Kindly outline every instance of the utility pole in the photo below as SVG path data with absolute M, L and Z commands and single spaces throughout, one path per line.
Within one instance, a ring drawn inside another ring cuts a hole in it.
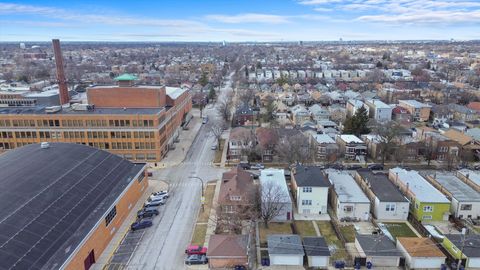
M 462 228 L 461 236 L 462 240 L 460 252 L 460 256 L 459 260 L 457 264 L 457 270 L 461 270 L 460 269 L 462 262 L 463 251 L 465 246 L 466 236 L 466 228 Z

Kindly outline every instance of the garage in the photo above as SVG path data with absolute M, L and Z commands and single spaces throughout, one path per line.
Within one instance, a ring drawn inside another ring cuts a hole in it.
M 303 247 L 300 236 L 291 234 L 282 235 L 278 234 L 279 235 L 268 235 L 267 238 L 269 256 L 271 265 L 303 265 L 303 261 L 304 253 Z
M 270 261 L 271 265 L 303 265 L 303 255 L 270 255 Z

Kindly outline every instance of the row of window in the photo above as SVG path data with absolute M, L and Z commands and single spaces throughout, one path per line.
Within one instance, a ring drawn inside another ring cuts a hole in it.
M 138 127 L 154 127 L 154 120 L 107 120 L 87 120 L 47 120 L 48 119 L 40 120 L 6 120 L 0 120 L 0 127 L 36 127 L 34 126 L 43 127 L 57 127 L 61 126 L 66 127 L 85 127 L 83 126 L 92 127 L 131 127 L 129 126 Z
M 311 193 L 312 191 L 312 187 L 303 187 L 302 191 L 304 192 L 302 193 Z
M 132 138 L 132 133 L 134 138 L 138 138 L 153 139 L 155 136 L 155 132 L 110 132 L 110 138 Z M 21 139 L 30 138 L 37 138 L 37 131 L 19 131 L 14 133 L 12 132 L 0 132 L 0 138 L 14 138 L 12 134 L 15 134 L 15 138 L 23 138 Z M 99 138 L 101 139 L 105 138 L 109 138 L 109 133 L 100 131 L 88 131 L 86 138 Z M 82 131 L 71 131 L 67 132 L 63 132 L 64 138 L 85 138 L 85 133 Z M 62 133 L 58 132 L 40 131 L 38 137 L 41 138 L 60 138 Z M 54 132 L 55 136 L 50 135 Z
M 302 200 L 302 205 L 311 206 L 312 204 L 312 200 Z

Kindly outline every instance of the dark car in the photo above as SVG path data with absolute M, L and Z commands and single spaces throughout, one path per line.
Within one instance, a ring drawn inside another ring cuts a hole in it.
M 335 163 L 333 164 L 329 164 L 328 167 L 329 168 L 340 170 L 343 170 L 344 168 L 345 167 L 341 164 Z
M 153 225 L 152 221 L 149 219 L 140 219 L 131 224 L 131 230 L 133 231 L 140 230 L 145 228 L 150 227 Z
M 250 165 L 250 169 L 254 170 L 258 170 L 265 169 L 265 166 L 262 164 L 259 163 L 255 164 L 251 166 Z
M 357 170 L 363 168 L 361 165 L 353 164 L 346 167 L 348 168 L 346 169 L 351 170 Z
M 190 255 L 185 259 L 185 263 L 188 265 L 199 264 L 207 264 L 208 262 L 208 260 L 206 256 L 205 255 L 201 255 L 193 254 L 195 255 Z
M 383 170 L 384 168 L 385 167 L 381 164 L 370 164 L 369 166 L 368 164 L 368 169 L 373 170 Z
M 239 163 L 237 166 L 245 170 L 249 170 L 251 167 L 249 163 Z
M 153 217 L 155 214 L 155 216 L 159 214 L 158 210 L 154 207 L 147 207 L 137 212 L 137 216 L 138 218 Z

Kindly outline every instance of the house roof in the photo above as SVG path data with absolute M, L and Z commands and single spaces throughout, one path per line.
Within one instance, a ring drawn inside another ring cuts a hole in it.
M 253 176 L 248 172 L 238 167 L 233 167 L 230 171 L 223 173 L 220 188 L 219 196 L 218 200 L 219 204 L 224 204 L 226 203 L 231 204 L 230 196 L 240 196 L 245 197 L 246 201 L 241 201 L 244 203 L 250 201 L 252 195 L 253 181 Z
M 477 111 L 480 111 L 480 102 L 470 102 L 467 106 L 469 109 Z
M 431 239 L 427 238 L 411 237 L 397 237 L 397 241 L 402 245 L 408 254 L 413 257 L 445 257 L 445 256 Z
M 356 239 L 362 248 L 365 255 L 370 256 L 401 256 L 401 251 L 397 250 L 395 242 L 394 242 L 385 235 L 364 235 L 356 234 Z
M 408 202 L 408 201 L 392 182 L 389 180 L 387 175 L 383 173 L 374 173 L 368 169 L 360 169 L 356 171 L 369 185 L 370 183 L 370 188 L 377 198 L 382 202 Z
M 473 129 L 468 129 L 466 132 L 467 135 L 472 137 L 475 140 L 480 141 L 480 128 L 471 128 Z
M 463 250 L 463 252 L 467 257 L 472 258 L 479 258 L 480 256 L 480 235 L 478 234 L 468 234 L 466 235 L 465 236 L 465 244 Z M 462 241 L 463 239 L 461 234 L 445 234 L 447 235 L 443 235 L 448 239 L 459 249 L 462 247 Z
M 209 241 L 207 253 L 207 257 L 247 257 L 248 237 L 247 235 L 211 235 Z
M 335 144 L 335 142 L 329 135 L 325 134 L 317 134 L 313 135 L 313 137 L 316 141 L 317 143 L 322 144 Z
M 295 168 L 294 176 L 296 184 L 301 187 L 305 186 L 318 187 L 329 187 L 330 183 L 327 177 L 321 168 L 316 166 L 309 166 L 297 165 Z
M 462 181 L 458 178 L 452 173 L 444 172 L 437 172 L 434 174 L 429 176 L 435 181 L 443 187 L 441 188 L 448 191 L 457 201 L 462 202 L 480 202 L 480 194 L 471 187 Z
M 448 130 L 442 134 L 446 137 L 459 143 L 463 146 L 470 144 L 472 142 L 473 138 L 466 134 L 454 129 L 450 129 Z
M 324 238 L 322 237 L 304 237 L 303 239 L 303 243 L 306 255 L 309 256 L 330 256 L 331 254 L 327 244 Z
M 475 171 L 467 169 L 462 169 L 457 172 L 457 173 L 461 175 L 462 175 L 467 178 L 472 182 L 479 186 L 480 186 L 480 174 Z
M 399 167 L 390 169 L 390 170 L 394 175 L 398 173 L 398 181 L 404 182 L 404 185 L 408 185 L 409 190 L 413 193 L 418 200 L 422 202 L 439 203 L 450 203 L 446 196 L 439 191 L 421 176 L 418 172 L 413 170 L 409 171 Z
M 338 197 L 340 202 L 345 203 L 345 202 L 358 203 L 371 203 L 367 197 L 349 173 L 345 171 L 341 171 L 330 169 L 325 170 L 326 174 L 327 173 L 329 181 L 331 182 Z
M 341 134 L 343 135 L 339 135 L 340 139 L 347 143 L 364 143 L 361 139 L 354 135 L 350 134 Z
M 283 169 L 278 169 L 268 168 L 270 169 L 265 169 L 260 171 L 260 177 L 259 175 L 260 183 L 262 186 L 269 185 L 273 184 L 279 187 L 279 192 L 281 192 L 281 198 L 279 198 L 280 202 L 284 202 L 288 203 L 291 202 L 290 194 L 287 186 L 284 171 Z
M 300 236 L 291 234 L 280 234 L 276 235 L 267 235 L 268 250 L 269 254 L 282 255 L 304 255 L 304 251 Z
M 414 100 L 399 100 L 399 103 L 403 103 L 415 108 L 431 108 L 431 106 L 427 104 L 419 102 L 420 101 Z
M 137 80 L 137 77 L 131 74 L 123 74 L 113 79 L 116 81 L 130 81 Z

